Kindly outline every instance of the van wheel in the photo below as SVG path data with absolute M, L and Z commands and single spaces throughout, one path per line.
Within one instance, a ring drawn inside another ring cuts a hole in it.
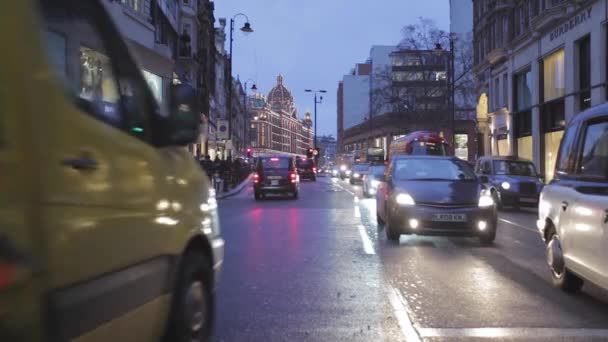
M 388 240 L 398 242 L 401 234 L 398 230 L 398 227 L 392 221 L 389 213 L 387 213 L 386 218 L 385 229 L 386 235 Z
M 260 193 L 256 191 L 254 193 L 254 197 L 256 201 L 258 201 L 262 199 L 262 197 L 261 193 Z
M 502 209 L 502 204 L 498 195 L 496 191 L 492 189 L 491 194 L 497 209 Z
M 209 341 L 211 337 L 215 315 L 214 308 L 214 297 L 212 288 L 213 284 L 213 271 L 207 258 L 201 252 L 190 251 L 184 255 L 179 272 L 177 284 L 173 291 L 173 301 L 171 311 L 169 318 L 168 332 L 166 341 L 185 342 L 189 342 L 193 341 L 204 342 Z
M 292 198 L 295 200 L 298 199 L 299 195 L 299 191 L 294 191 L 296 192 L 293 192 Z
M 551 271 L 553 285 L 568 293 L 576 293 L 582 288 L 584 281 L 580 278 L 568 270 L 565 265 L 561 244 L 558 234 L 552 233 L 546 247 L 546 257 L 547 263 Z

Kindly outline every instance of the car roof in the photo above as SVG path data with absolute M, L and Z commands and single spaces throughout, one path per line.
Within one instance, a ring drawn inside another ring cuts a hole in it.
M 511 161 L 528 162 L 532 163 L 532 161 L 527 159 L 522 158 L 515 156 L 486 156 L 479 158 L 480 160 L 481 161 L 487 160 L 492 161 Z
M 566 126 L 579 122 L 591 120 L 597 118 L 608 116 L 608 102 L 606 103 L 600 104 L 592 107 L 574 116 L 571 120 Z
M 419 159 L 438 160 L 446 160 L 465 161 L 453 156 L 442 156 L 422 155 L 397 155 L 393 157 L 393 160 L 414 159 Z

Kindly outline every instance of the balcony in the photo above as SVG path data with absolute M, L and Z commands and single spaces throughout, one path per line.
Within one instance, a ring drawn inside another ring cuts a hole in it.
M 498 47 L 500 48 L 496 48 L 489 52 L 486 56 L 486 60 L 487 60 L 489 64 L 493 65 L 501 62 L 507 58 L 507 50 L 503 47 Z
M 541 9 L 540 14 L 532 18 L 530 23 L 532 28 L 536 31 L 543 31 L 550 28 L 554 26 L 559 22 L 563 21 L 567 15 L 567 7 L 573 2 L 570 0 L 550 0 L 545 3 L 545 8 Z

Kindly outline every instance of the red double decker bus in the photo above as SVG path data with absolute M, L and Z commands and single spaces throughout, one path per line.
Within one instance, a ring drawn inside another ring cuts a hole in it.
M 435 155 L 440 156 L 453 155 L 453 153 L 450 146 L 445 139 L 435 132 L 427 131 L 416 131 L 397 139 L 392 142 L 389 147 L 389 159 L 394 155 Z

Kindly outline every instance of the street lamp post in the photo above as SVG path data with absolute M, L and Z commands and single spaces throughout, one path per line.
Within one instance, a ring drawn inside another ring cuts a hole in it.
M 251 90 L 255 92 L 257 89 L 255 82 L 251 79 L 246 80 L 244 83 L 243 89 L 244 95 L 243 101 L 244 105 L 244 117 L 243 138 L 243 145 L 244 153 L 246 153 L 247 145 L 248 147 L 247 136 L 247 130 L 249 123 L 250 125 L 249 118 L 249 117 L 247 109 L 247 86 L 249 81 L 253 81 L 253 85 L 251 86 Z
M 325 93 L 328 91 L 324 90 L 316 90 L 306 89 L 305 92 L 310 92 L 314 93 L 314 147 L 316 151 L 317 145 L 317 104 L 321 104 L 323 99 L 322 95 L 318 100 L 317 98 L 317 94 L 320 93 Z
M 228 137 L 229 141 L 232 137 L 231 135 L 232 129 L 232 91 L 233 93 L 232 84 L 232 68 L 233 46 L 233 35 L 235 23 L 235 19 L 240 16 L 244 17 L 246 21 L 244 25 L 240 30 L 245 33 L 252 33 L 253 31 L 251 25 L 247 16 L 243 13 L 239 13 L 231 18 L 230 23 L 229 46 L 229 71 L 228 76 L 229 86 L 227 99 L 228 107 Z

